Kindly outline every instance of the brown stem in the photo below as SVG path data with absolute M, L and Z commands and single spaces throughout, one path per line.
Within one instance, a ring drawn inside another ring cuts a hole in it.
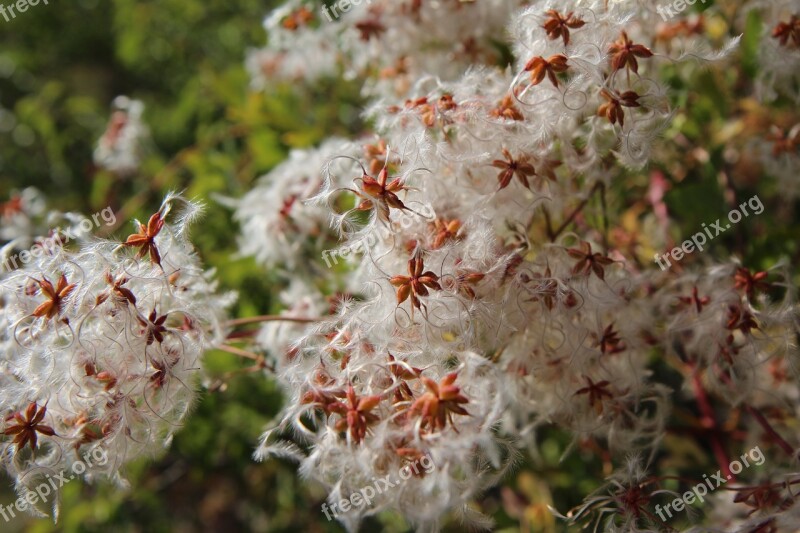
M 722 473 L 729 480 L 736 481 L 735 476 L 729 469 L 730 461 L 727 455 L 723 444 L 718 433 L 716 431 L 718 428 L 712 407 L 698 371 L 694 366 L 690 364 L 692 374 L 691 379 L 693 391 L 695 395 L 697 404 L 701 413 L 701 424 L 707 429 L 711 430 L 710 443 L 715 457 Z
M 249 359 L 256 361 L 260 361 L 264 357 L 252 352 L 231 346 L 226 344 L 221 344 L 218 348 L 223 351 L 236 355 Z
M 756 408 L 749 405 L 745 405 L 745 410 L 754 417 L 768 435 L 782 448 L 785 453 L 791 457 L 795 458 L 795 451 L 793 447 L 783 439 L 771 425 L 761 412 L 761 411 Z
M 757 422 L 772 440 L 777 443 L 780 448 L 788 455 L 794 459 L 796 456 L 795 449 L 775 430 L 763 414 L 759 409 L 745 403 L 743 407 L 750 415 L 754 417 Z M 722 380 L 729 386 L 735 387 L 730 378 L 726 373 L 721 371 L 720 374 Z
M 225 325 L 231 327 L 256 323 L 276 321 L 282 321 L 300 323 L 314 323 L 319 321 L 319 319 L 305 318 L 293 317 L 277 315 L 261 315 L 263 316 L 248 317 L 226 321 Z
M 601 195 L 600 196 L 602 213 L 603 231 L 602 235 L 603 239 L 603 244 L 605 253 L 607 254 L 609 249 L 608 232 L 609 228 L 607 208 L 606 195 L 607 189 L 604 183 L 600 182 Z
M 271 365 L 267 363 L 264 356 L 256 354 L 255 353 L 225 344 L 223 344 L 217 347 L 219 350 L 248 359 L 255 361 L 257 367 L 266 368 L 275 373 L 275 368 Z
M 549 212 L 546 207 L 543 208 L 546 225 L 546 230 L 547 236 L 552 243 L 555 238 L 553 233 L 551 221 Z
M 229 334 L 226 338 L 227 341 L 239 342 L 243 342 L 252 341 L 254 337 L 258 335 L 259 331 L 256 329 L 251 330 L 239 331 L 234 331 Z
M 586 206 L 593 195 L 602 188 L 602 183 L 597 181 L 589 194 L 570 215 L 558 228 L 555 232 L 552 233 L 550 238 L 552 242 L 573 222 L 575 218 Z

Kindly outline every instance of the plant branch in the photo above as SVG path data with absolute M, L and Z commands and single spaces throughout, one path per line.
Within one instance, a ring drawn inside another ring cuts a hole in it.
M 604 186 L 601 182 L 596 182 L 589 194 L 586 198 L 582 200 L 578 206 L 569 216 L 550 236 L 551 242 L 554 242 L 557 237 L 572 223 L 577 216 L 586 206 L 594 194 Z
M 277 321 L 282 321 L 298 323 L 314 323 L 319 321 L 319 319 L 305 318 L 276 315 L 260 315 L 262 316 L 248 317 L 230 320 L 224 323 L 225 326 L 233 327 L 250 324 Z
M 699 370 L 694 365 L 690 364 L 691 374 L 691 381 L 697 404 L 701 413 L 701 423 L 703 427 L 711 431 L 710 437 L 712 450 L 722 473 L 729 480 L 736 481 L 735 475 L 729 469 L 730 462 L 722 442 L 719 435 L 716 431 L 718 428 L 713 409 L 702 381 Z

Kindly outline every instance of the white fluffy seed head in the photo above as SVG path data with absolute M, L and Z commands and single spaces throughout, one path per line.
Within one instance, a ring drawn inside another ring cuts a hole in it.
M 186 225 L 197 213 L 199 205 L 170 195 L 157 215 L 166 222 L 145 246 L 157 249 L 159 262 L 149 253 L 136 257 L 141 247 L 100 239 L 49 249 L 24 266 L 3 275 L 0 285 L 0 345 L 0 411 L 3 415 L 0 457 L 9 474 L 16 480 L 20 494 L 35 488 L 44 476 L 69 471 L 88 454 L 102 458 L 86 470 L 85 478 L 107 477 L 121 481 L 124 466 L 135 458 L 156 454 L 168 444 L 193 405 L 203 353 L 224 337 L 224 311 L 232 302 L 232 295 L 219 294 L 211 272 L 205 272 L 186 237 Z M 34 431 L 18 429 L 32 421 L 27 415 L 29 408 L 42 415 Z M 35 450 L 31 439 L 23 436 L 36 433 Z M 146 230 L 136 226 L 137 238 Z

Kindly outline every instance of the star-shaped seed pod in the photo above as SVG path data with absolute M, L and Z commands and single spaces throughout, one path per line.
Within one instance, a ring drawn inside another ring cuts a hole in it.
M 139 232 L 129 236 L 123 244 L 125 246 L 139 247 L 136 257 L 141 258 L 149 254 L 151 262 L 160 266 L 161 264 L 161 257 L 155 242 L 155 238 L 160 232 L 164 225 L 164 221 L 160 213 L 155 213 L 150 218 L 147 225 L 139 223 Z
M 461 405 L 469 403 L 469 399 L 461 393 L 461 388 L 454 385 L 458 374 L 454 372 L 447 375 L 438 383 L 424 376 L 420 377 L 428 391 L 413 403 L 408 413 L 409 418 L 421 417 L 421 428 L 435 431 L 446 428 L 448 420 L 454 428 L 453 415 L 471 416 Z
M 591 245 L 587 242 L 582 242 L 579 249 L 577 248 L 568 249 L 567 253 L 572 257 L 579 260 L 573 268 L 573 274 L 582 274 L 586 275 L 593 271 L 597 277 L 604 281 L 604 267 L 613 263 L 613 260 L 599 253 L 593 253 Z
M 548 19 L 541 27 L 546 30 L 548 37 L 552 40 L 558 39 L 559 37 L 563 38 L 564 46 L 568 45 L 570 41 L 570 29 L 579 29 L 585 25 L 585 21 L 579 17 L 574 16 L 574 12 L 570 12 L 564 15 L 554 9 L 547 10 Z
M 640 44 L 636 44 L 630 39 L 625 31 L 622 31 L 619 39 L 612 44 L 609 48 L 609 52 L 611 55 L 611 63 L 613 72 L 627 68 L 638 74 L 638 62 L 637 58 L 649 58 L 653 56 L 653 52 L 645 46 Z
M 154 308 L 151 312 L 147 320 L 137 316 L 137 320 L 145 330 L 147 337 L 147 346 L 151 345 L 156 341 L 160 344 L 164 339 L 164 335 L 167 331 L 167 329 L 164 325 L 167 319 L 167 315 L 158 316 L 156 309 Z
M 391 278 L 390 283 L 397 288 L 397 304 L 401 304 L 410 297 L 413 308 L 421 309 L 425 305 L 420 302 L 420 297 L 426 297 L 429 293 L 428 289 L 433 289 L 438 291 L 442 290 L 438 281 L 439 279 L 437 275 L 431 271 L 424 271 L 424 262 L 422 258 L 416 255 L 409 260 L 408 265 L 409 276 L 398 275 Z
M 75 288 L 75 284 L 69 284 L 65 275 L 63 273 L 55 286 L 45 277 L 41 280 L 34 280 L 36 282 L 47 299 L 36 308 L 33 312 L 33 316 L 48 320 L 60 314 L 65 300 Z
M 14 435 L 13 442 L 19 450 L 30 444 L 31 449 L 36 452 L 38 444 L 38 434 L 49 436 L 55 435 L 55 431 L 48 425 L 42 423 L 45 417 L 47 410 L 46 406 L 39 407 L 35 402 L 30 402 L 23 416 L 21 412 L 15 413 L 7 418 L 6 422 L 15 422 L 7 426 L 3 433 L 5 435 Z
M 378 421 L 379 417 L 370 411 L 375 409 L 381 401 L 381 397 L 377 395 L 357 397 L 352 385 L 348 387 L 347 396 L 347 403 L 338 402 L 330 407 L 331 411 L 339 413 L 343 418 L 337 421 L 335 425 L 336 430 L 342 432 L 348 430 L 356 445 L 365 439 L 368 427 Z
M 541 84 L 546 75 L 555 88 L 559 86 L 559 81 L 556 74 L 565 72 L 569 69 L 568 58 L 562 54 L 555 54 L 546 59 L 541 56 L 534 57 L 525 65 L 525 71 L 531 72 L 531 84 L 535 86 Z

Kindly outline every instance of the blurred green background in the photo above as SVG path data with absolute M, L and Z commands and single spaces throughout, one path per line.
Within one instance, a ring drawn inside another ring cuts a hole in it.
M 3 202 L 16 190 L 32 185 L 44 192 L 53 208 L 93 213 L 109 205 L 129 218 L 144 218 L 156 209 L 166 191 L 179 190 L 208 204 L 207 214 L 194 230 L 192 238 L 207 265 L 218 268 L 222 287 L 239 291 L 241 297 L 233 312 L 238 317 L 278 311 L 274 298 L 285 280 L 235 255 L 237 230 L 229 210 L 214 201 L 215 196 L 240 197 L 258 177 L 280 162 L 291 148 L 310 146 L 333 134 L 350 135 L 361 131 L 358 82 L 324 81 L 310 88 L 276 84 L 265 91 L 251 91 L 244 65 L 245 50 L 264 44 L 263 17 L 276 2 L 256 0 L 52 0 L 0 24 L 0 197 Z M 249 531 L 341 531 L 339 524 L 328 522 L 320 509 L 326 495 L 321 488 L 302 482 L 289 462 L 254 463 L 251 456 L 259 435 L 281 406 L 281 394 L 270 381 L 244 373 L 228 381 L 225 389 L 203 393 L 194 414 L 163 456 L 131 466 L 126 473 L 132 488 L 126 492 L 109 485 L 88 486 L 76 480 L 65 488 L 59 523 L 25 517 L 0 525 L 0 531 L 132 532 Z M 679 222 L 678 236 L 728 212 L 718 178 L 725 165 L 725 131 L 735 131 L 745 114 L 736 94 L 748 92 L 754 61 L 753 37 L 761 30 L 756 19 L 745 41 L 743 60 L 735 69 L 698 73 L 689 87 L 677 72 L 668 72 L 676 102 L 685 108 L 665 137 L 667 152 L 658 166 L 675 184 L 666 201 Z M 551 503 L 562 512 L 581 501 L 608 473 L 607 457 L 586 446 L 559 462 L 570 437 L 550 430 L 539 437 L 541 457 L 527 461 L 505 485 L 488 492 L 478 505 L 497 520 L 499 530 L 561 531 L 545 507 Z M 124 180 L 93 165 L 92 152 L 107 123 L 113 98 L 121 93 L 146 103 L 144 120 L 153 135 L 139 173 Z M 753 269 L 769 266 L 780 257 L 798 257 L 795 215 L 769 205 L 764 215 L 747 221 L 713 244 L 717 250 L 737 250 Z M 620 180 L 609 194 L 613 209 L 637 215 L 649 181 L 648 173 L 632 173 L 628 181 Z M 668 436 L 664 446 L 672 450 L 673 466 L 688 457 L 703 463 L 709 455 L 677 436 Z M 244 367 L 244 363 L 228 354 L 214 351 L 207 358 L 209 372 L 217 377 Z M 743 198 L 772 189 L 730 169 L 732 184 Z M 387 514 L 369 522 L 363 531 L 404 531 L 409 528 L 398 518 Z M 0 506 L 14 501 L 11 480 L 0 473 Z M 665 382 L 678 377 L 656 364 Z M 688 154 L 700 140 L 705 154 Z M 703 473 L 715 470 L 709 462 Z

